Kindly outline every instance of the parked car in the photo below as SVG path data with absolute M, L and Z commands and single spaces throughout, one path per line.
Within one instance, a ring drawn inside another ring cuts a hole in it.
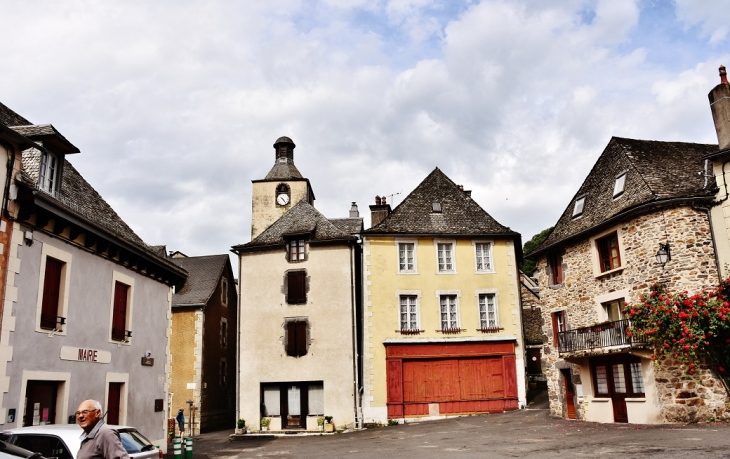
M 23 427 L 6 430 L 0 433 L 0 440 L 39 453 L 48 458 L 67 459 L 75 459 L 80 446 L 82 429 L 76 424 L 57 424 L 55 425 L 44 425 Z M 137 431 L 134 427 L 109 425 L 112 429 L 118 432 L 124 448 L 132 459 L 160 459 L 164 456 L 150 441 Z
M 0 440 L 0 459 L 15 459 L 19 458 L 34 459 L 43 459 L 43 456 L 39 453 L 35 453 L 26 449 L 20 447 Z

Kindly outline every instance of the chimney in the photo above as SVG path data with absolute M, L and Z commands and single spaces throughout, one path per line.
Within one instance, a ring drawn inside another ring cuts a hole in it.
M 718 140 L 719 148 L 721 150 L 727 149 L 730 145 L 730 84 L 727 79 L 726 68 L 720 65 L 719 70 L 721 81 L 708 95 Z
M 351 208 L 349 212 L 349 217 L 352 218 L 359 218 L 359 211 L 356 202 L 352 202 Z
M 371 227 L 375 226 L 382 221 L 391 213 L 391 209 L 390 205 L 386 203 L 386 197 L 375 196 L 375 205 L 370 205 L 371 215 Z

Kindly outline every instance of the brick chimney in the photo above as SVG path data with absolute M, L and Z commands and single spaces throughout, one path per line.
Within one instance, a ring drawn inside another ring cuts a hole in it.
M 386 203 L 386 197 L 375 196 L 375 205 L 370 205 L 371 215 L 371 227 L 375 226 L 383 220 L 391 213 L 391 209 L 390 205 Z
M 708 96 L 715 125 L 720 150 L 727 149 L 730 145 L 730 85 L 727 79 L 726 68 L 720 65 L 719 71 L 721 82 L 709 92 Z

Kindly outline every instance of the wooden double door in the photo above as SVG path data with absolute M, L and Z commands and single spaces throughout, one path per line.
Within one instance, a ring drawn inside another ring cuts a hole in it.
M 26 403 L 23 418 L 23 426 L 28 426 L 50 424 L 56 424 L 56 405 L 59 381 L 32 380 L 28 380 L 26 387 Z
M 628 423 L 628 414 L 626 398 L 645 398 L 641 358 L 626 354 L 619 355 L 596 358 L 591 359 L 591 365 L 595 397 L 611 398 L 615 423 Z

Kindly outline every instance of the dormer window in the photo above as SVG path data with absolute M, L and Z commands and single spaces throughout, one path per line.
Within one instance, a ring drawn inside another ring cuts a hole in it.
M 441 203 L 439 202 L 433 202 L 432 205 L 432 209 L 433 213 L 441 213 L 442 211 Z
M 288 241 L 288 262 L 297 262 L 305 260 L 305 249 L 306 245 L 304 239 L 292 239 Z
M 585 197 L 581 197 L 576 200 L 573 211 L 572 217 L 574 218 L 582 216 L 584 207 L 585 199 Z
M 626 173 L 625 172 L 617 176 L 614 187 L 613 196 L 615 198 L 617 198 L 623 195 L 624 191 L 625 181 L 626 177 Z
M 41 163 L 39 177 L 39 183 L 38 185 L 40 189 L 49 193 L 55 193 L 58 188 L 58 183 L 60 175 L 60 162 L 58 157 L 53 154 L 44 151 L 41 156 Z

